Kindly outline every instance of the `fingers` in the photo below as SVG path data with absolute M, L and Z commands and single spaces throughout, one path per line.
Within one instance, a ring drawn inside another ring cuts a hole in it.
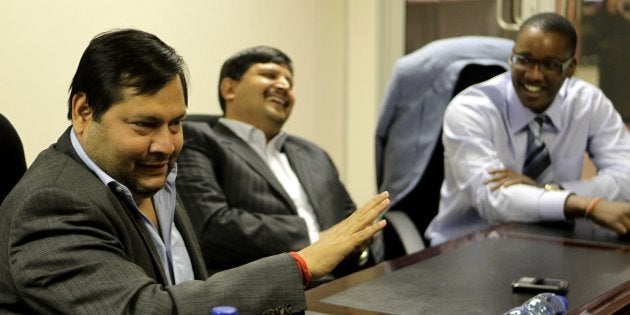
M 488 170 L 488 173 L 492 175 L 508 171 L 508 169 L 492 169 Z
M 490 187 L 490 190 L 494 192 L 495 191 L 501 187 L 501 184 L 494 184 L 494 185 Z
M 364 232 L 364 231 L 368 231 L 371 235 L 375 234 L 380 231 L 386 226 L 387 222 L 385 219 L 382 219 L 366 227 L 366 228 L 359 232 L 360 234 Z M 372 237 L 371 236 L 365 239 L 367 240 Z
M 377 219 L 387 208 L 390 203 L 388 192 L 383 192 L 373 197 L 360 208 L 355 211 L 347 218 L 324 231 L 320 231 L 320 239 L 325 238 L 335 238 L 340 236 L 354 233 L 361 230 L 370 225 L 374 224 Z
M 357 216 L 356 219 L 350 222 L 350 227 L 347 228 L 348 231 L 353 232 L 359 232 L 369 227 L 373 227 L 378 228 L 376 232 L 384 227 L 384 220 L 377 222 L 374 221 L 386 210 L 390 203 L 390 199 L 385 199 L 371 209 L 362 216 Z
M 516 178 L 504 178 L 499 180 L 488 182 L 492 184 L 491 188 L 490 186 L 491 191 L 495 191 L 500 188 L 503 187 L 508 187 L 513 185 L 522 183 L 520 179 Z
M 621 222 L 616 222 L 612 224 L 611 227 L 614 231 L 620 234 L 625 234 L 628 232 L 628 228 Z
M 626 234 L 630 232 L 630 219 L 629 217 L 625 215 L 621 215 L 611 226 L 613 230 L 620 234 Z
M 622 234 L 628 234 L 630 231 L 630 217 L 626 216 L 623 216 L 621 220 L 622 225 L 625 227 L 625 232 Z
M 389 196 L 389 191 L 385 191 L 380 193 L 373 197 L 360 208 L 361 209 L 372 209 L 380 205 L 383 201 L 388 200 Z
M 511 171 L 506 169 L 494 169 L 488 171 L 490 178 L 486 179 L 483 183 L 486 184 L 500 182 L 504 180 L 508 177 L 509 177 Z M 501 186 L 500 184 L 499 187 Z
M 513 171 L 508 169 L 494 169 L 487 172 L 492 176 L 482 182 L 485 184 L 492 184 L 489 190 L 494 191 L 502 187 L 507 187 L 518 184 L 522 184 L 534 186 L 537 186 L 537 183 L 532 179 L 522 174 Z
M 298 252 L 306 262 L 313 279 L 319 278 L 331 272 L 334 267 L 354 250 L 358 248 L 386 226 L 386 220 L 381 220 L 375 223 L 365 226 L 351 234 L 348 230 L 340 229 L 338 234 L 326 239 L 322 238 L 319 241 L 304 248 Z
M 358 248 L 367 243 L 373 236 L 384 228 L 387 224 L 386 220 L 381 220 L 377 222 L 368 226 L 352 235 L 356 238 L 355 240 L 356 244 L 359 244 Z
M 628 203 L 614 202 L 608 202 L 604 200 L 591 209 L 589 217 L 594 221 L 599 224 L 620 234 L 628 234 L 630 231 L 630 209 Z
M 499 180 L 504 176 L 500 174 L 500 170 L 490 170 L 488 173 L 490 174 L 490 178 L 484 180 L 483 183 L 484 185 L 495 182 Z
M 363 224 L 367 223 L 367 221 L 371 222 L 375 220 L 388 207 L 390 203 L 389 197 L 389 193 L 386 191 L 377 195 L 372 198 L 364 205 L 360 208 L 355 211 L 351 216 L 357 217 L 357 220 Z
M 306 262 L 314 279 L 318 278 L 328 273 L 345 257 L 355 249 L 359 248 L 386 226 L 386 220 L 375 221 L 379 216 L 390 205 L 389 192 L 383 192 L 373 197 L 360 208 L 355 211 L 351 216 L 340 222 L 325 231 L 320 232 L 320 240 L 303 249 L 299 252 Z
M 503 181 L 502 186 L 504 187 L 508 187 L 517 184 L 527 184 L 527 181 L 523 178 L 512 178 L 514 179 L 510 179 Z

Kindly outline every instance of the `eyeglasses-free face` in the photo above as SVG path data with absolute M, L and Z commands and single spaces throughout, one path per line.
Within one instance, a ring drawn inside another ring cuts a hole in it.
M 542 72 L 548 75 L 561 75 L 565 73 L 570 65 L 573 58 L 571 57 L 563 62 L 552 60 L 537 60 L 523 55 L 513 54 L 510 58 L 510 62 L 512 66 L 520 70 L 531 70 L 534 66 L 538 66 L 538 69 Z

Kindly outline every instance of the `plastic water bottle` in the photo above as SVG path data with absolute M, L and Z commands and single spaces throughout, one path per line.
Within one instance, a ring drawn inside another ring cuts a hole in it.
M 555 293 L 541 293 L 525 301 L 522 305 L 509 310 L 503 315 L 565 315 L 567 312 L 568 302 L 564 296 L 553 294 Z
M 232 306 L 217 306 L 212 308 L 211 315 L 237 315 L 238 313 L 237 308 Z

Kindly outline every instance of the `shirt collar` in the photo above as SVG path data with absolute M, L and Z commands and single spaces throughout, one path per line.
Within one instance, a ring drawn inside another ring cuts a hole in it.
M 98 166 L 92 161 L 84 150 L 77 137 L 73 129 L 71 129 L 70 135 L 71 139 L 71 143 L 75 151 L 81 160 L 87 165 L 89 169 L 93 171 L 102 182 L 106 185 L 112 182 L 117 182 L 113 178 L 106 173 Z
M 116 187 L 122 188 L 125 195 L 133 200 L 130 190 L 124 185 L 113 178 L 101 169 L 96 163 L 92 161 L 84 150 L 77 137 L 73 129 L 71 129 L 70 135 L 71 139 L 71 143 L 75 151 L 81 160 L 86 164 L 89 169 L 93 171 L 104 184 L 113 189 Z M 165 187 L 156 193 L 160 198 L 160 199 L 171 200 L 168 204 L 173 206 L 174 210 L 175 193 L 176 195 L 175 185 L 177 170 L 177 165 L 175 165 L 168 175 Z M 165 197 L 161 195 L 165 193 Z
M 538 115 L 527 108 L 522 104 L 516 93 L 513 85 L 511 79 L 505 81 L 507 93 L 507 113 L 510 126 L 510 133 L 515 134 L 525 129 L 531 120 L 538 116 Z M 554 100 L 544 113 L 549 118 L 551 125 L 556 131 L 562 129 L 562 104 L 567 96 L 568 82 L 572 78 L 570 77 L 565 79 Z
M 272 146 L 277 151 L 281 151 L 282 147 L 287 139 L 288 134 L 282 130 L 267 143 L 266 138 L 263 131 L 251 125 L 241 121 L 222 117 L 218 121 L 227 127 L 232 131 L 240 138 L 247 143 L 251 145 L 255 145 L 260 147 L 264 153 L 266 146 Z

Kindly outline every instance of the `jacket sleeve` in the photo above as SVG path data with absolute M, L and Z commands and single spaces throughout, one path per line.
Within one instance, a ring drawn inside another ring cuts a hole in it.
M 247 265 L 220 273 L 205 280 L 191 281 L 172 286 L 163 286 L 154 276 L 162 270 L 157 261 L 148 259 L 151 243 L 130 242 L 129 239 L 141 239 L 139 230 L 130 228 L 129 217 L 116 214 L 107 198 L 97 202 L 84 192 L 75 192 L 63 187 L 44 187 L 22 194 L 18 204 L 16 197 L 5 206 L 12 208 L 13 214 L 0 230 L 7 246 L 3 250 L 3 276 L 2 283 L 3 291 L 11 291 L 27 305 L 23 311 L 45 314 L 165 314 L 170 313 L 193 314 L 207 314 L 213 305 L 235 305 L 241 314 L 261 313 L 270 308 L 290 306 L 293 310 L 302 310 L 306 307 L 299 268 L 288 254 L 282 254 L 260 260 Z

